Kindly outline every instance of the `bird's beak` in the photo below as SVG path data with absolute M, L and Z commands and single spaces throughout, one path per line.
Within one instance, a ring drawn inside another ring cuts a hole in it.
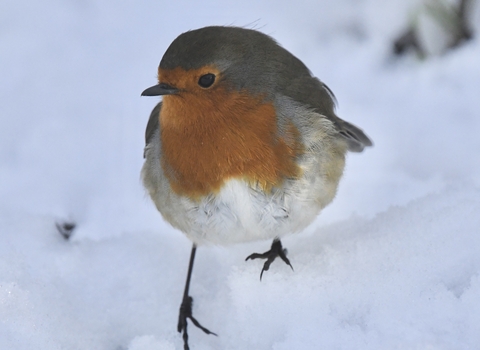
M 163 83 L 160 83 L 156 85 L 148 88 L 142 92 L 141 96 L 151 96 L 170 95 L 175 94 L 179 92 L 179 90 L 167 84 Z

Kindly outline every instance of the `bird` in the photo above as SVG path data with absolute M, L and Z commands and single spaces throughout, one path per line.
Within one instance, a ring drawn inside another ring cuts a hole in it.
M 142 92 L 142 96 L 162 96 L 162 100 L 154 107 L 147 124 L 145 135 L 144 163 L 141 173 L 143 184 L 164 220 L 181 231 L 192 241 L 192 245 L 185 287 L 180 308 L 177 329 L 182 334 L 184 349 L 189 349 L 187 326 L 188 320 L 208 334 L 217 335 L 201 325 L 192 314 L 193 298 L 188 293 L 197 246 L 205 245 L 228 245 L 261 240 L 272 240 L 271 248 L 267 252 L 250 254 L 245 260 L 265 259 L 259 279 L 277 257 L 293 268 L 280 241 L 288 234 L 300 232 L 316 218 L 322 209 L 334 199 L 344 168 L 347 151 L 359 152 L 374 144 L 360 128 L 336 116 L 336 98 L 327 85 L 313 75 L 304 63 L 266 34 L 254 29 L 230 26 L 209 26 L 184 32 L 172 42 L 163 55 L 158 68 L 158 83 Z

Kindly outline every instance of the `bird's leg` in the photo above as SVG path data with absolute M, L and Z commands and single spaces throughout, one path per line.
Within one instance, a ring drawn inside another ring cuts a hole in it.
M 193 317 L 192 312 L 192 308 L 193 298 L 189 294 L 189 288 L 196 250 L 195 243 L 192 248 L 188 270 L 188 272 L 182 302 L 180 307 L 179 318 L 177 329 L 179 333 L 183 332 L 184 348 L 185 350 L 189 350 L 188 342 L 187 323 L 187 319 L 191 320 L 195 326 L 199 328 L 207 334 L 217 335 L 204 327 Z
M 260 275 L 260 281 L 264 271 L 268 271 L 271 264 L 278 256 L 288 265 L 294 270 L 289 260 L 286 256 L 287 250 L 283 248 L 280 239 L 274 239 L 271 246 L 270 250 L 261 254 L 257 253 L 253 253 L 246 258 L 246 261 L 250 259 L 266 259 Z

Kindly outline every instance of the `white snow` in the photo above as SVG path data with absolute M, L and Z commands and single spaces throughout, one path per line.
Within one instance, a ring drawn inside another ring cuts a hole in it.
M 444 56 L 421 61 L 412 56 L 394 60 L 389 52 L 392 39 L 401 31 L 416 0 L 244 1 L 206 1 L 196 4 L 186 1 L 54 1 L 5 1 L 0 4 L 0 310 L 0 349 L 94 349 L 133 350 L 181 349 L 183 344 L 176 325 L 191 243 L 162 220 L 140 185 L 144 130 L 150 111 L 159 99 L 139 97 L 143 89 L 154 84 L 158 62 L 171 41 L 186 30 L 214 24 L 249 26 L 271 35 L 306 63 L 315 75 L 327 83 L 339 100 L 338 115 L 366 130 L 376 147 L 350 156 L 337 198 L 305 232 L 282 240 L 295 271 L 277 260 L 259 282 L 262 261 L 243 261 L 251 253 L 267 250 L 270 241 L 227 247 L 199 247 L 191 288 L 196 319 L 220 336 L 207 336 L 190 324 L 191 349 L 480 349 L 480 43 L 477 38 Z M 78 225 L 69 241 L 60 235 L 54 223 L 73 221 Z M 480 29 L 480 7 L 477 2 L 472 17 L 477 33 Z

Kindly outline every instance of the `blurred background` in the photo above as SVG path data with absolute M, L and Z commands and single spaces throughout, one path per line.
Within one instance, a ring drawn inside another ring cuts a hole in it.
M 81 222 L 87 236 L 98 237 L 107 221 L 112 233 L 141 228 L 156 229 L 161 221 L 145 197 L 139 179 L 146 121 L 157 99 L 138 97 L 141 91 L 155 82 L 157 65 L 170 42 L 182 32 L 208 25 L 235 25 L 258 29 L 274 37 L 285 47 L 305 62 L 315 75 L 328 84 L 339 100 L 338 115 L 364 129 L 377 146 L 361 155 L 351 155 L 336 205 L 323 217 L 335 219 L 347 217 L 353 212 L 372 214 L 393 204 L 400 204 L 438 188 L 447 180 L 474 172 L 478 179 L 478 166 L 473 169 L 467 155 L 459 150 L 479 148 L 478 131 L 467 122 L 478 115 L 468 109 L 477 99 L 477 84 L 479 75 L 473 42 L 456 53 L 438 50 L 446 39 L 441 25 L 411 23 L 427 16 L 422 1 L 331 0 L 290 2 L 286 1 L 245 3 L 212 1 L 196 4 L 187 1 L 117 2 L 79 1 L 49 1 L 37 4 L 26 1 L 6 1 L 1 4 L 1 71 L 0 142 L 1 176 L 0 195 L 6 210 L 23 210 L 51 214 Z M 392 52 L 397 39 L 416 25 L 436 57 L 421 57 L 405 45 L 406 56 L 399 60 Z M 480 21 L 476 4 L 471 1 L 468 21 L 472 29 Z M 464 71 L 450 72 L 458 55 L 472 64 L 461 65 Z M 94 227 L 99 220 L 102 228 Z M 428 1 L 434 4 L 445 1 Z
M 376 147 L 360 155 L 351 155 L 337 201 L 322 217 L 329 222 L 348 217 L 352 212 L 371 215 L 393 204 L 401 204 L 436 189 L 459 176 L 478 178 L 479 170 L 462 150 L 479 148 L 477 112 L 470 107 L 477 101 L 478 74 L 476 38 L 452 51 L 438 49 L 449 38 L 442 30 L 443 23 L 435 26 L 422 1 L 378 1 L 372 0 L 251 2 L 213 1 L 196 4 L 187 1 L 117 2 L 77 1 L 49 1 L 37 4 L 26 1 L 2 1 L 0 15 L 1 64 L 0 149 L 0 193 L 3 209 L 45 213 L 83 223 L 77 228 L 91 238 L 139 229 L 157 229 L 162 223 L 143 191 L 139 178 L 146 121 L 157 98 L 140 98 L 140 92 L 155 82 L 157 65 L 170 42 L 182 32 L 208 25 L 235 25 L 258 29 L 272 36 L 307 64 L 314 74 L 329 85 L 339 101 L 337 112 L 341 117 L 358 125 L 374 140 Z M 413 26 L 417 26 L 435 56 L 420 55 L 406 43 L 402 48 L 405 53 L 401 58 L 393 54 L 395 42 Z M 477 4 L 471 1 L 468 22 L 474 34 L 474 24 L 480 23 Z M 445 1 L 428 1 L 434 4 Z
M 9 348 L 74 348 L 107 349 L 122 341 L 124 350 L 136 335 L 155 334 L 154 322 L 146 326 L 111 326 L 117 318 L 86 313 L 81 320 L 98 317 L 94 327 L 80 326 L 83 340 L 67 341 L 71 330 L 57 326 L 67 320 L 60 311 L 78 291 L 79 308 L 90 309 L 96 292 L 85 287 L 90 277 L 99 285 L 106 274 L 113 278 L 106 294 L 98 298 L 113 308 L 128 301 L 107 303 L 125 267 L 99 272 L 94 266 L 83 280 L 81 265 L 93 255 L 108 256 L 120 264 L 123 254 L 131 259 L 153 244 L 183 254 L 178 259 L 178 281 L 182 281 L 190 242 L 164 222 L 146 195 L 140 181 L 145 125 L 157 98 L 139 97 L 142 91 L 156 82 L 157 66 L 166 48 L 180 33 L 208 25 L 233 25 L 256 29 L 270 35 L 300 59 L 336 93 L 338 116 L 361 127 L 374 141 L 375 146 L 361 154 L 350 154 L 337 197 L 308 230 L 312 233 L 343 222 L 347 226 L 376 219 L 386 211 L 459 187 L 470 193 L 480 185 L 480 47 L 478 39 L 480 7 L 477 1 L 418 0 L 218 1 L 130 1 L 46 0 L 41 2 L 4 0 L 0 4 L 0 243 L 0 308 L 8 316 L 0 333 Z M 213 250 L 212 267 L 226 263 L 221 277 L 238 284 L 238 271 L 228 272 L 232 265 L 247 249 L 236 251 Z M 146 337 L 129 344 L 129 349 L 168 348 L 178 343 L 162 343 L 162 337 L 176 339 L 173 325 L 153 342 Z M 55 224 L 82 249 L 73 255 L 65 255 L 58 241 L 48 241 L 56 232 Z M 104 329 L 108 324 L 117 336 L 98 335 L 85 342 L 94 329 Z M 171 264 L 152 253 L 144 266 Z M 136 281 L 131 283 L 150 291 L 152 299 L 158 286 Z M 144 299 L 130 290 L 124 293 L 140 308 Z M 134 252 L 128 249 L 141 237 L 147 237 Z M 54 318 L 40 306 L 45 301 Z M 468 262 L 475 275 L 480 266 Z M 104 242 L 106 251 L 91 242 Z M 176 281 L 164 282 L 182 289 Z M 257 266 L 251 272 L 257 282 Z M 456 201 L 444 199 L 453 208 Z M 173 319 L 178 305 L 172 304 Z M 133 307 L 123 315 L 136 313 Z M 99 259 L 99 264 L 108 264 L 108 260 Z M 298 348 L 300 343 L 285 343 Z M 213 283 L 223 283 L 219 276 Z M 145 274 L 143 282 L 152 277 Z

